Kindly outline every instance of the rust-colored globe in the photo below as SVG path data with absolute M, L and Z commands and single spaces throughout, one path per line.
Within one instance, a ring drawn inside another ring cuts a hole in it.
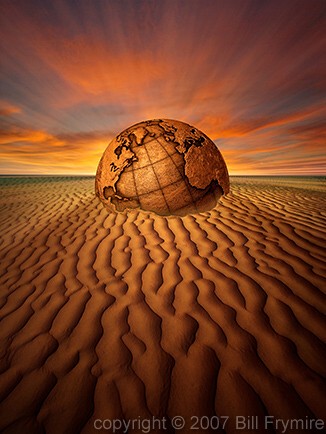
M 96 176 L 96 194 L 108 210 L 122 212 L 133 209 L 141 209 L 145 211 L 151 211 L 161 215 L 183 215 L 210 210 L 214 207 L 221 196 L 229 192 L 229 177 L 226 165 L 222 156 L 215 144 L 203 133 L 194 127 L 180 121 L 156 119 L 144 121 L 130 127 L 121 133 L 109 144 L 100 161 Z

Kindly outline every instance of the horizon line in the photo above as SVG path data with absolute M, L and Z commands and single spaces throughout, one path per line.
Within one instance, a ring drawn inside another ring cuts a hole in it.
M 24 176 L 32 176 L 61 177 L 59 176 L 66 177 L 95 177 L 97 174 L 74 173 L 76 174 L 62 173 L 45 174 L 39 173 L 0 173 L 0 177 L 6 177 L 11 176 L 15 177 Z M 276 177 L 284 176 L 289 177 L 326 177 L 326 173 L 324 174 L 263 174 L 265 175 L 259 174 L 252 174 L 229 174 L 230 177 L 241 177 L 245 176 L 258 177 L 269 177 L 267 176 Z

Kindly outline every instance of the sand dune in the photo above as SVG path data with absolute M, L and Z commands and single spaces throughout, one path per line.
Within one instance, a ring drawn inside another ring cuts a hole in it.
M 257 416 L 262 424 L 267 414 L 283 420 L 325 418 L 325 309 L 326 205 L 325 182 L 310 180 L 251 178 L 232 178 L 231 191 L 213 211 L 182 218 L 163 218 L 150 213 L 108 214 L 94 195 L 94 180 L 87 178 L 15 178 L 1 181 L 0 308 L 0 431 L 5 433 L 58 434 L 113 432 L 93 428 L 96 419 L 121 420 L 167 418 L 167 429 L 156 426 L 150 432 L 188 433 L 195 420 L 191 416 L 228 416 L 225 429 L 201 428 L 195 432 L 251 433 L 256 432 L 283 432 L 274 426 L 258 430 L 248 427 L 236 430 L 236 416 Z M 184 429 L 174 430 L 171 420 L 176 415 L 185 417 Z M 142 426 L 134 426 L 128 433 L 145 432 Z M 300 429 L 285 432 L 308 432 Z

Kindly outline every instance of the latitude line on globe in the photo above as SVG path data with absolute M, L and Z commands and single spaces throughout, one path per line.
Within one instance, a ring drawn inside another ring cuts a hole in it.
M 138 193 L 138 197 L 143 197 L 151 193 L 160 192 L 162 192 L 162 187 L 160 186 L 161 187 L 152 190 L 148 192 L 140 193 Z M 178 180 L 172 182 L 164 187 L 165 188 L 179 183 L 184 181 L 182 179 L 178 179 Z M 131 195 L 129 198 L 130 199 L 136 197 Z M 180 207 L 181 210 L 184 207 Z M 195 203 L 194 204 L 195 206 Z
M 150 167 L 153 165 L 151 164 L 156 164 L 165 160 L 168 157 L 164 157 L 154 162 L 156 163 L 147 164 L 139 167 L 133 168 L 134 165 L 133 164 L 127 167 L 124 171 L 125 172 L 130 172 L 131 170 L 138 171 L 148 167 Z M 171 157 L 174 155 L 176 155 L 181 154 L 177 151 L 170 155 L 166 150 L 167 155 Z M 143 145 L 137 145 L 137 147 L 145 147 L 145 144 L 141 144 Z M 137 153 L 133 150 L 133 151 L 135 154 Z M 164 149 L 162 145 L 160 146 Z M 152 139 L 150 143 L 153 141 Z M 158 139 L 153 139 L 156 140 Z M 179 172 L 180 174 L 180 171 Z

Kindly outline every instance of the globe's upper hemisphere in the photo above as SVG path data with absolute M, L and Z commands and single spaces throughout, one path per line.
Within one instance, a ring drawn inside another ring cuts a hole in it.
M 229 190 L 229 178 L 225 163 L 215 144 L 204 134 L 192 126 L 179 121 L 158 119 L 141 122 L 125 130 L 112 141 L 104 153 L 99 165 L 96 177 L 96 192 L 106 207 L 111 210 L 121 211 L 139 208 L 148 211 L 152 211 L 162 215 L 185 215 L 189 213 L 204 211 L 213 208 L 222 194 L 227 194 Z

